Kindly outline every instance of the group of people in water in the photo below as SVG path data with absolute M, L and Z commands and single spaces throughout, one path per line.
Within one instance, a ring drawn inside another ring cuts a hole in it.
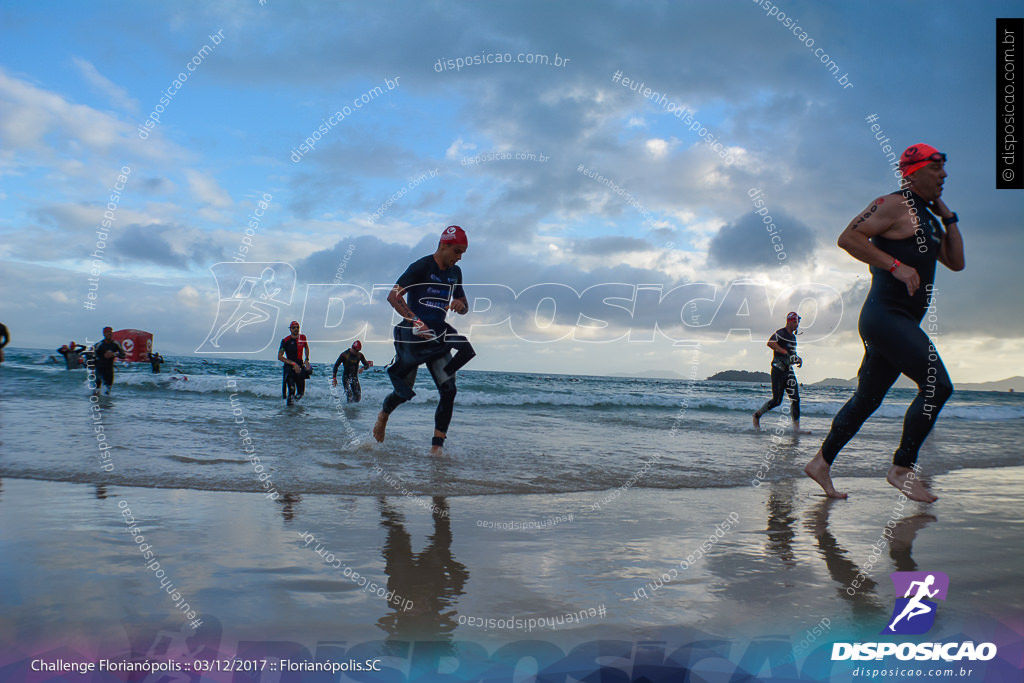
M 94 394 L 98 394 L 102 388 L 106 387 L 105 394 L 110 395 L 114 382 L 114 364 L 117 359 L 125 360 L 127 356 L 124 346 L 113 337 L 113 327 L 107 326 L 102 329 L 103 339 L 95 345 L 88 347 L 73 340 L 57 349 L 56 352 L 64 357 L 65 366 L 67 370 L 87 369 L 94 378 Z M 157 352 L 149 351 L 145 360 L 150 363 L 153 374 L 159 374 L 165 359 Z M 48 360 L 59 362 L 53 355 Z M 176 372 L 181 372 L 177 367 Z

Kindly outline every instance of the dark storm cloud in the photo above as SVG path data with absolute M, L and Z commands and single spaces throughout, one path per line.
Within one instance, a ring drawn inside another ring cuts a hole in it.
M 759 215 L 755 211 L 745 215 L 734 222 L 723 226 L 711 241 L 708 252 L 709 262 L 719 266 L 737 268 L 773 268 L 784 262 L 802 264 L 813 257 L 816 242 L 814 234 L 806 225 L 782 211 L 774 210 L 771 214 Z M 772 219 L 768 225 L 764 221 L 767 217 Z
M 184 253 L 174 249 L 164 236 L 168 231 L 180 229 L 180 226 L 147 225 L 132 224 L 125 227 L 114 239 L 114 251 L 122 264 L 129 264 L 133 261 L 140 261 L 173 268 L 186 269 L 195 266 L 205 267 L 212 263 L 224 260 L 224 251 L 209 238 L 195 240 L 188 244 Z

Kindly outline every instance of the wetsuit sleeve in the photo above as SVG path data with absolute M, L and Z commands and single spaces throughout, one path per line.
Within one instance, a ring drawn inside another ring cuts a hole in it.
M 458 274 L 458 280 L 456 284 L 453 289 L 453 299 L 465 299 L 466 295 L 463 286 L 463 281 L 462 276 L 461 269 L 459 269 Z
M 364 367 L 370 367 L 370 365 L 364 354 L 360 353 L 359 361 L 362 363 Z
M 331 375 L 336 377 L 339 365 L 342 363 L 346 352 L 342 352 L 337 359 L 333 367 L 333 375 Z
M 429 274 L 427 270 L 425 259 L 420 259 L 410 265 L 398 280 L 396 284 L 402 289 L 429 281 Z
M 123 348 L 121 344 L 115 341 L 114 343 L 117 349 L 117 355 L 122 359 L 126 358 L 126 353 Z

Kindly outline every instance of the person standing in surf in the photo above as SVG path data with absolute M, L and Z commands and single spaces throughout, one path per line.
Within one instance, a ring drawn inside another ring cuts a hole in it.
M 468 303 L 463 289 L 462 270 L 456 265 L 468 248 L 468 237 L 461 227 L 452 224 L 443 231 L 435 253 L 417 260 L 407 268 L 389 294 L 387 301 L 404 318 L 394 329 L 396 360 L 387 370 L 395 391 L 386 397 L 373 429 L 375 441 L 384 442 L 388 418 L 395 408 L 414 397 L 413 385 L 419 365 L 426 364 L 441 396 L 435 414 L 435 426 L 431 450 L 434 455 L 441 455 L 452 416 L 456 392 L 455 373 L 474 357 L 475 353 L 467 338 L 459 334 L 445 319 L 448 310 L 461 314 L 468 313 Z M 454 358 L 449 355 L 452 350 L 456 352 Z
M 114 381 L 114 363 L 115 357 L 123 359 L 127 356 L 120 343 L 114 340 L 112 327 L 107 326 L 103 328 L 104 339 L 95 346 L 93 350 L 96 375 L 94 395 L 98 395 L 101 388 L 106 383 L 106 394 L 110 395 Z
M 840 449 L 847 443 L 882 402 L 887 392 L 902 372 L 918 385 L 918 394 L 906 412 L 901 442 L 887 475 L 887 481 L 914 501 L 932 502 L 938 499 L 913 472 L 920 448 L 933 426 L 938 414 L 954 388 L 935 346 L 919 325 L 929 307 L 937 261 L 956 272 L 965 269 L 963 240 L 958 228 L 958 216 L 942 201 L 946 155 L 923 143 L 908 147 L 900 157 L 901 190 L 877 199 L 846 227 L 837 244 L 870 268 L 872 283 L 857 324 L 865 347 L 855 395 L 839 410 L 819 451 L 805 468 L 805 473 L 821 486 L 828 498 L 847 498 L 847 494 L 835 490 L 829 470 Z
M 300 324 L 296 321 L 291 321 L 289 328 L 291 333 L 282 340 L 279 349 L 278 360 L 283 363 L 283 380 L 282 393 L 288 405 L 292 405 L 303 397 L 305 381 L 309 367 L 309 348 L 305 335 L 300 334 Z
M 340 354 L 334 365 L 332 379 L 332 386 L 337 387 L 337 372 L 340 364 L 343 368 L 343 374 L 342 383 L 348 402 L 359 402 L 361 398 L 361 389 L 358 376 L 365 368 L 372 367 L 372 361 L 368 361 L 361 352 L 361 342 L 357 339 L 351 347 Z
M 67 345 L 58 348 L 56 352 L 64 356 L 67 370 L 78 369 L 82 363 L 81 354 L 86 350 L 86 346 L 78 344 L 73 340 Z
M 800 405 L 798 383 L 793 366 L 802 367 L 802 360 L 796 353 L 797 341 L 795 335 L 801 318 L 795 311 L 787 314 L 785 327 L 778 330 L 769 338 L 767 345 L 774 352 L 771 369 L 772 398 L 761 406 L 753 415 L 753 424 L 755 429 L 760 431 L 759 421 L 762 416 L 782 403 L 784 392 L 789 395 L 791 403 L 791 416 L 794 432 L 800 434 L 807 434 L 811 432 L 799 429 Z

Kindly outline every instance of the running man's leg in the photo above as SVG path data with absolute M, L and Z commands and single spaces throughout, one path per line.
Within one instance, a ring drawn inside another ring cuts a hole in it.
M 415 396 L 413 389 L 419 365 L 409 360 L 402 360 L 402 353 L 400 349 L 396 360 L 388 369 L 388 374 L 391 379 L 395 390 L 385 398 L 372 431 L 374 439 L 379 442 L 383 442 L 386 434 L 387 421 L 391 413 L 400 405 Z M 398 392 L 401 387 L 403 392 Z
M 474 358 L 476 353 L 469 341 L 465 336 L 458 334 L 456 330 L 450 325 L 446 325 L 446 331 L 444 339 L 450 349 L 455 352 L 455 357 L 442 369 L 446 375 L 452 376 Z
M 454 403 L 457 392 L 455 376 L 447 374 L 447 368 L 455 362 L 446 355 L 429 362 L 427 366 L 440 395 L 439 402 L 435 414 L 435 429 L 432 444 L 431 452 L 436 455 L 441 454 L 449 426 L 453 415 Z
M 780 371 L 772 365 L 771 372 L 772 398 L 761 406 L 753 415 L 754 428 L 760 430 L 759 419 L 765 414 L 776 407 L 781 404 L 786 386 L 787 377 L 791 373 Z
M 839 452 L 857 432 L 870 415 L 880 406 L 887 392 L 901 372 L 886 359 L 876 345 L 865 342 L 865 354 L 858 375 L 858 386 L 852 398 L 842 407 L 833 420 L 831 428 L 818 452 L 805 468 L 805 473 L 822 487 L 828 497 L 846 498 L 847 494 L 838 492 L 831 481 L 830 468 Z
M 114 369 L 112 366 L 108 369 L 102 369 L 99 373 L 102 383 L 106 385 L 106 394 L 109 395 L 112 389 L 114 381 Z
M 917 327 L 904 333 L 900 350 L 900 370 L 918 385 L 918 394 L 906 411 L 900 446 L 894 453 L 892 467 L 887 475 L 887 480 L 914 501 L 932 502 L 938 498 L 930 493 L 925 485 L 913 472 L 920 448 L 932 429 L 939 412 L 953 392 L 953 385 L 934 345 L 923 330 Z
M 351 385 L 353 398 L 353 402 L 360 402 L 361 398 L 361 388 L 359 380 L 358 375 L 354 375 L 352 378 Z
M 347 402 L 353 402 L 353 394 L 351 384 L 352 380 L 352 376 L 347 373 L 343 373 L 342 383 L 343 389 L 346 396 Z
M 801 430 L 800 425 L 800 409 L 799 384 L 794 372 L 791 367 L 787 374 L 785 389 L 791 400 L 791 416 L 794 432 L 800 434 L 810 434 L 809 430 Z

